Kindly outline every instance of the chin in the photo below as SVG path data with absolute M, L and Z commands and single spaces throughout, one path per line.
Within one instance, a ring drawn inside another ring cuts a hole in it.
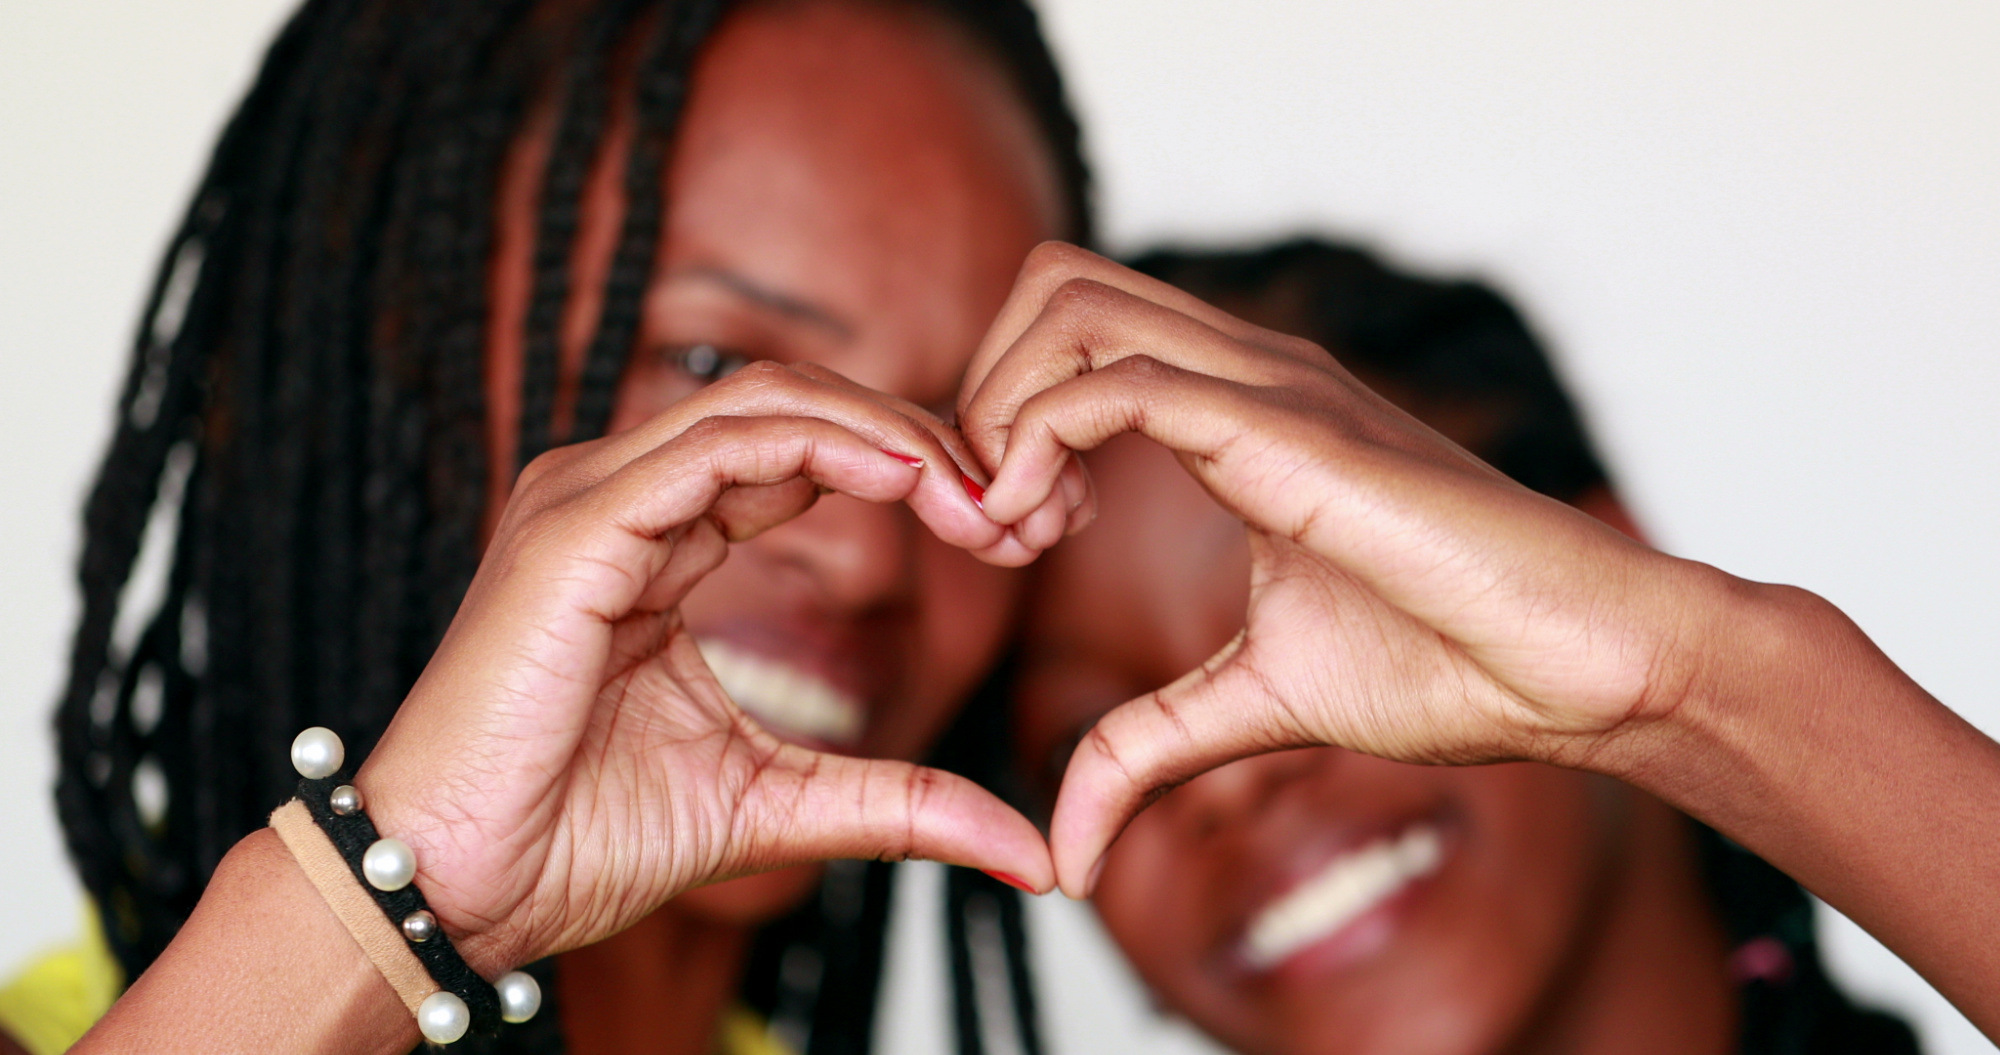
M 820 880 L 823 870 L 820 865 L 802 865 L 770 872 L 760 873 L 699 887 L 684 893 L 670 903 L 673 909 L 711 922 L 746 927 L 757 927 L 772 921 L 794 909 L 812 892 Z

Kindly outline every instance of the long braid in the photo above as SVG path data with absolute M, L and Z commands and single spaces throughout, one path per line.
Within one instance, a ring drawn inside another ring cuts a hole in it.
M 221 277 L 242 267 L 245 223 L 236 207 L 255 168 L 257 142 L 291 91 L 287 72 L 301 64 L 331 5 L 310 4 L 289 23 L 272 48 L 272 58 L 217 147 L 194 203 L 173 241 L 144 313 L 110 451 L 85 508 L 85 549 L 79 572 L 84 612 L 72 649 L 70 677 L 55 718 L 62 764 L 57 793 L 59 813 L 82 877 L 107 912 L 107 937 L 128 970 L 148 960 L 193 900 L 182 862 L 164 860 L 150 841 L 130 837 L 144 828 L 134 796 L 134 775 L 157 738 L 185 727 L 168 699 L 155 702 L 175 719 L 134 723 L 131 704 L 145 668 L 113 630 L 149 617 L 155 627 L 177 615 L 170 597 L 159 616 L 138 613 L 128 587 L 150 520 L 172 525 L 190 503 L 184 490 L 177 508 L 153 512 L 171 452 L 203 436 L 202 403 L 226 316 Z M 147 694 L 173 692 L 186 678 L 146 676 Z M 176 794 L 167 799 L 170 814 L 187 814 L 191 796 Z M 187 538 L 174 547 L 185 555 Z
M 569 436 L 571 442 L 600 436 L 608 425 L 618 381 L 638 335 L 646 289 L 651 278 L 665 209 L 664 174 L 698 49 L 730 6 L 730 0 L 690 0 L 670 7 L 662 14 L 643 53 L 638 76 L 636 126 L 625 170 L 625 215 L 606 283 L 598 326 L 585 354 Z
M 521 406 L 515 466 L 517 470 L 552 446 L 556 395 L 560 367 L 563 312 L 571 294 L 570 271 L 590 167 L 600 147 L 611 109 L 611 52 L 643 5 L 619 0 L 591 12 L 584 21 L 567 65 L 560 118 L 539 190 L 540 203 L 533 259 L 533 283 L 525 324 Z
M 944 893 L 943 918 L 949 952 L 954 1030 L 959 1055 L 1042 1055 L 1044 1048 L 1034 992 L 1022 898 L 1017 890 L 982 872 L 963 868 L 948 868 Z M 931 762 L 975 781 L 1010 803 L 1022 805 L 1028 797 L 1012 761 L 1009 701 L 1013 693 L 1015 664 L 1005 661 L 973 697 L 938 744 Z
M 429 454 L 424 478 L 431 516 L 425 539 L 417 603 L 428 607 L 429 638 L 420 641 L 413 668 L 420 671 L 454 615 L 479 560 L 488 466 L 484 373 L 488 286 L 486 275 L 494 241 L 492 221 L 501 162 L 539 85 L 533 32 L 523 41 L 508 41 L 503 34 L 535 10 L 534 0 L 499 0 L 475 5 L 466 38 L 480 43 L 477 90 L 447 95 L 439 107 L 439 121 L 461 131 L 461 139 L 438 148 L 424 182 L 430 215 L 453 215 L 458 227 L 442 236 L 440 266 L 430 272 L 431 304 L 448 307 L 431 333 L 432 369 L 426 381 Z

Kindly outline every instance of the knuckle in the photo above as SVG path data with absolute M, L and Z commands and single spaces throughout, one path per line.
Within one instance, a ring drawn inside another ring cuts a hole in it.
M 785 386 L 795 383 L 801 376 L 800 368 L 771 359 L 756 359 L 743 365 L 719 384 L 732 389 L 754 389 Z
M 678 442 L 690 447 L 704 447 L 728 442 L 740 436 L 748 419 L 726 415 L 713 415 L 699 419 L 682 432 Z
M 1115 296 L 1115 289 L 1090 278 L 1072 277 L 1062 282 L 1051 294 L 1048 304 L 1048 311 L 1059 316 L 1090 316 L 1102 311 Z
M 513 491 L 517 498 L 548 486 L 547 482 L 558 474 L 560 469 L 574 459 L 574 452 L 568 448 L 556 448 L 545 452 L 532 459 L 518 474 Z
M 1050 239 L 1039 244 L 1030 251 L 1023 266 L 1023 275 L 1039 278 L 1076 270 L 1084 266 L 1093 255 L 1073 244 Z
M 1315 365 L 1326 364 L 1335 361 L 1335 356 L 1321 346 L 1305 338 L 1283 334 L 1276 331 L 1264 330 L 1258 336 L 1281 354 Z
M 1179 372 L 1175 367 L 1148 354 L 1140 353 L 1125 357 L 1099 370 L 1127 383 L 1150 386 L 1166 382 Z
M 803 362 L 789 365 L 779 364 L 769 360 L 759 360 L 799 378 L 824 383 L 846 383 L 847 379 L 837 371 L 815 362 Z

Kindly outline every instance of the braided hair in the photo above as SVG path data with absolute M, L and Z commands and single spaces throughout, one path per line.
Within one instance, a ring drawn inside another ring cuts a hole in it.
M 731 0 L 307 0 L 274 41 L 248 95 L 223 132 L 146 301 L 108 452 L 85 505 L 81 615 L 55 720 L 60 763 L 56 800 L 70 853 L 99 911 L 110 948 L 129 979 L 149 965 L 185 921 L 223 855 L 290 793 L 288 742 L 300 727 L 326 725 L 364 758 L 440 641 L 478 563 L 488 464 L 483 358 L 497 173 L 532 109 L 546 100 L 559 115 L 540 186 L 515 467 L 554 444 L 601 434 L 636 334 L 665 208 L 662 180 L 695 57 Z M 901 0 L 944 14 L 999 63 L 1042 132 L 1065 193 L 1069 238 L 1090 240 L 1090 191 L 1077 128 L 1036 18 L 1021 0 Z M 556 434 L 557 336 L 587 171 L 615 105 L 631 106 L 637 130 L 623 160 L 627 207 L 566 430 Z M 541 1031 L 516 1031 L 513 1050 L 560 1051 L 552 1013 Z
M 1480 408 L 1490 420 L 1471 446 L 1474 453 L 1527 487 L 1567 503 L 1609 481 L 1577 408 L 1564 389 L 1540 343 L 1511 304 L 1490 286 L 1471 280 L 1426 278 L 1392 268 L 1368 250 L 1308 236 L 1248 249 L 1154 249 L 1131 260 L 1131 266 L 1260 325 L 1306 338 L 1329 349 L 1371 383 L 1386 382 L 1422 399 Z

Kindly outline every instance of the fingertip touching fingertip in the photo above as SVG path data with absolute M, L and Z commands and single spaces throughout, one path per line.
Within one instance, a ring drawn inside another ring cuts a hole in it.
M 991 869 L 981 869 L 983 873 L 1011 887 L 1029 894 L 1039 896 L 1042 892 L 1023 879 L 1009 873 Z

